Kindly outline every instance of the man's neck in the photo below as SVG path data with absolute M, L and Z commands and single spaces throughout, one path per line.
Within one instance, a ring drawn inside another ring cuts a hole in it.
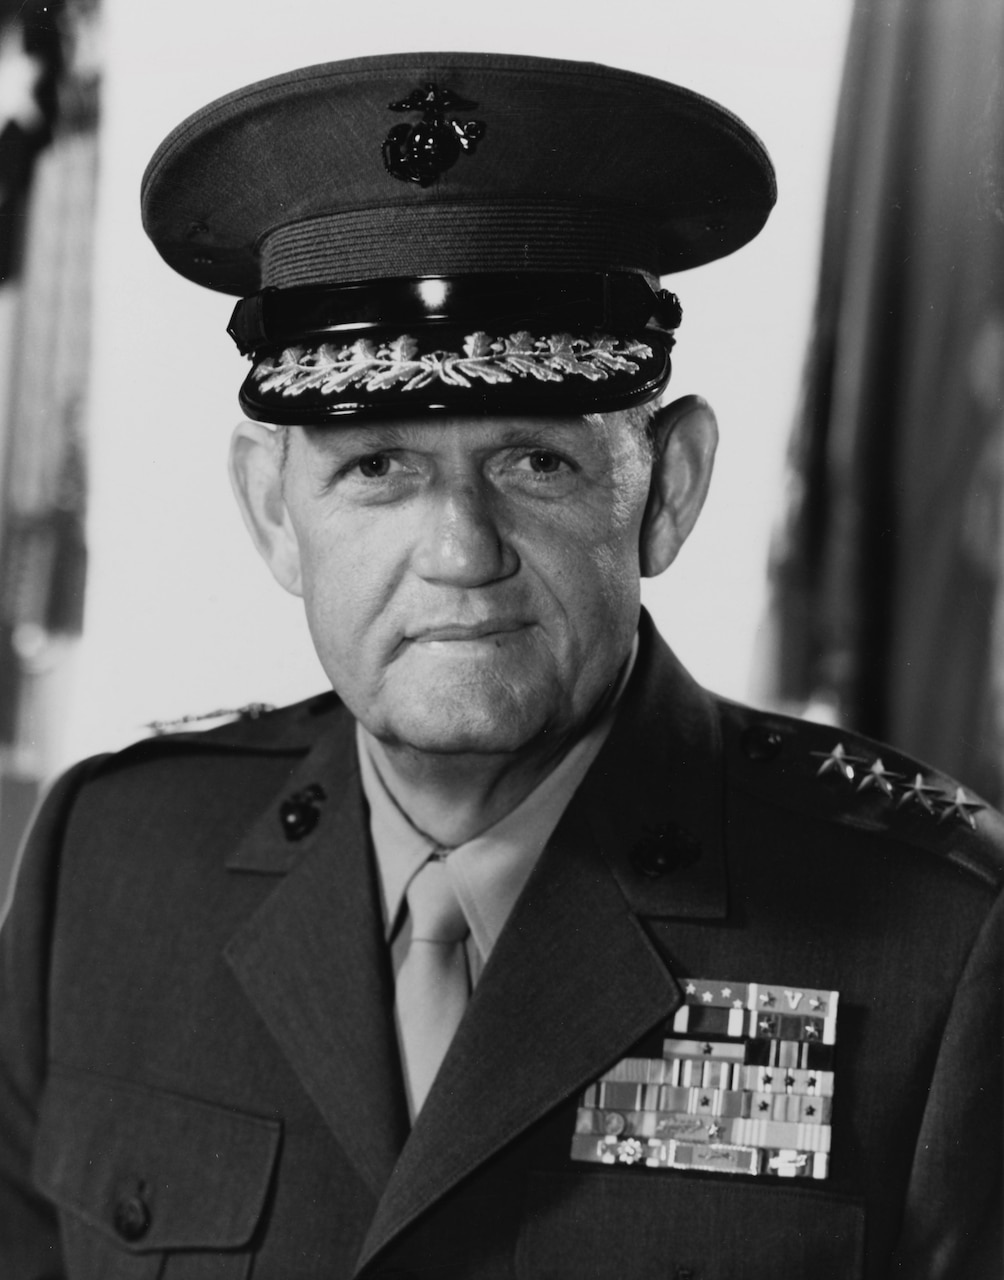
M 545 744 L 539 749 L 513 755 L 437 754 L 377 742 L 373 760 L 390 794 L 416 828 L 444 847 L 456 847 L 479 835 L 511 812 L 550 774 L 577 739 L 573 736 L 561 743 Z

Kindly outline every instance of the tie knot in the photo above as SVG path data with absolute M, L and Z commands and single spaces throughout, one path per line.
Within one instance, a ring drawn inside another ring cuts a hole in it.
M 430 858 L 413 877 L 407 889 L 406 896 L 412 924 L 412 940 L 445 943 L 457 943 L 466 938 L 470 931 L 465 916 L 454 889 L 445 863 L 442 859 Z

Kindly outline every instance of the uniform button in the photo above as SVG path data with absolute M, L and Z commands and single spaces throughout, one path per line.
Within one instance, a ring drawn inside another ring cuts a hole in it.
M 151 1224 L 151 1214 L 145 1199 L 138 1193 L 120 1197 L 115 1207 L 113 1223 L 115 1231 L 125 1242 L 134 1243 L 142 1239 L 147 1233 Z
M 650 879 L 658 879 L 691 865 L 700 857 L 701 847 L 699 840 L 681 827 L 669 824 L 661 833 L 647 837 L 634 846 L 631 856 L 636 870 L 643 876 Z
M 741 740 L 742 747 L 747 757 L 755 761 L 768 761 L 777 757 L 783 748 L 783 739 L 781 734 L 776 730 L 764 725 L 755 725 L 749 727 L 742 733 Z

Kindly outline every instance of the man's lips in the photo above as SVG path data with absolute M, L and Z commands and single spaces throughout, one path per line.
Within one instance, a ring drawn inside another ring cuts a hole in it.
M 426 627 L 408 637 L 414 643 L 462 641 L 471 641 L 490 637 L 499 634 L 515 632 L 526 627 L 527 623 L 521 620 L 503 619 L 489 619 L 478 623 L 466 624 L 449 623 Z

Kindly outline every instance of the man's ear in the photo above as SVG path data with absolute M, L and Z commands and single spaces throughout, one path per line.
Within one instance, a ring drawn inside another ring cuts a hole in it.
M 710 483 L 718 437 L 716 418 L 709 405 L 698 396 L 687 396 L 659 409 L 654 422 L 654 457 L 650 492 L 640 534 L 640 563 L 642 576 L 653 577 L 663 572 L 674 560 L 693 527 L 702 508 Z
M 302 596 L 302 587 L 299 546 L 285 501 L 283 481 L 283 438 L 281 432 L 258 423 L 243 420 L 234 430 L 231 440 L 229 459 L 230 479 L 244 522 L 256 547 L 280 585 L 292 594 Z

